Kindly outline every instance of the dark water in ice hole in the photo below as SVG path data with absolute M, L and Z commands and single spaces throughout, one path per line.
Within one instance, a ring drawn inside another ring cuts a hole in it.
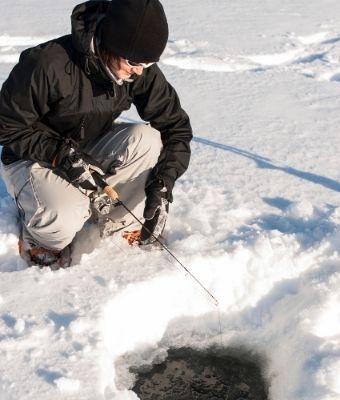
M 261 362 L 254 362 L 254 357 L 249 358 L 244 354 L 222 355 L 220 351 L 201 352 L 186 348 L 169 351 L 167 359 L 161 364 L 151 366 L 148 370 L 130 370 L 137 374 L 137 380 L 132 390 L 143 400 L 215 400 L 219 399 L 228 400 L 268 400 L 267 386 L 261 374 Z

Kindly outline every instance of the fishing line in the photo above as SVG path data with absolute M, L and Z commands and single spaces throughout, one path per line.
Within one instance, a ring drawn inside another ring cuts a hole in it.
M 217 310 L 218 314 L 219 326 L 219 335 L 222 341 L 222 334 L 221 317 L 219 307 L 219 302 L 213 295 L 200 281 L 177 257 L 159 238 L 155 236 L 129 208 L 120 200 L 119 200 L 117 192 L 98 174 L 96 174 L 96 182 L 108 196 L 112 201 L 113 206 L 121 206 L 147 231 L 150 235 L 175 261 L 186 273 L 186 275 L 189 275 L 203 291 L 207 295 L 210 300 L 215 306 Z
M 120 205 L 128 211 L 136 220 L 137 221 L 141 224 L 162 248 L 166 250 L 170 255 L 186 272 L 186 274 L 190 276 L 204 291 L 208 296 L 215 306 L 218 306 L 218 301 L 206 287 L 197 279 L 181 261 L 176 257 L 172 251 L 147 228 L 145 226 L 124 203 L 119 200 L 118 200 L 116 205 Z
M 121 205 L 125 210 L 131 214 L 136 221 L 147 230 L 149 234 L 153 237 L 162 248 L 166 250 L 171 257 L 185 270 L 185 276 L 189 275 L 200 287 L 213 303 L 216 308 L 218 319 L 218 335 L 220 339 L 220 344 L 221 348 L 223 347 L 222 336 L 222 329 L 221 316 L 220 305 L 218 301 L 206 287 L 198 280 L 180 260 L 174 255 L 172 251 L 149 230 L 140 220 L 124 203 L 117 199 L 115 205 Z M 174 263 L 171 263 L 169 259 L 168 261 L 172 264 Z

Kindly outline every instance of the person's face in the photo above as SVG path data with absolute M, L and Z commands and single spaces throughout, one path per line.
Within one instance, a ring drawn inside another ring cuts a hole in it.
M 131 77 L 131 75 L 135 74 L 140 75 L 143 73 L 143 67 L 141 66 L 131 66 L 127 64 L 126 60 L 120 57 L 118 59 L 116 58 L 109 58 L 107 62 L 107 66 L 114 75 L 119 79 L 127 79 Z

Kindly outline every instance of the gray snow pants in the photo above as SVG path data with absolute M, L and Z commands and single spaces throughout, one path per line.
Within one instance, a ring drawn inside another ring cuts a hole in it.
M 57 175 L 43 163 L 27 161 L 18 161 L 8 165 L 2 165 L 1 172 L 9 193 L 14 199 L 17 205 L 23 228 L 23 237 L 24 243 L 30 243 L 53 250 L 61 250 L 71 243 L 76 234 L 91 216 L 91 205 L 88 197 L 68 182 Z M 102 165 L 104 172 L 110 170 L 110 166 L 117 160 L 122 162 L 115 175 L 106 175 L 105 179 L 117 192 L 120 198 L 138 217 L 142 218 L 145 200 L 144 188 L 146 180 L 152 168 L 157 162 L 162 146 L 159 132 L 147 125 L 141 124 L 117 124 L 108 132 L 84 149 L 88 153 Z M 119 206 L 112 209 L 109 217 L 117 222 L 117 226 L 127 227 L 135 222 L 132 216 L 126 212 L 123 207 Z

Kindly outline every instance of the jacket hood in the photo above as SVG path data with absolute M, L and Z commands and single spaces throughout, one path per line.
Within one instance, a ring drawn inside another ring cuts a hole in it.
M 109 5 L 109 1 L 94 1 L 92 0 L 78 5 L 74 8 L 71 16 L 72 38 L 73 45 L 80 54 L 91 55 L 91 43 L 97 28 L 99 22 L 106 14 Z
M 76 6 L 73 11 L 71 16 L 72 34 L 72 44 L 78 54 L 80 65 L 87 76 L 90 77 L 93 82 L 105 88 L 112 88 L 112 80 L 105 70 L 97 55 L 93 52 L 91 44 L 93 40 L 99 24 L 106 14 L 109 2 L 107 1 L 95 1 L 91 0 Z

